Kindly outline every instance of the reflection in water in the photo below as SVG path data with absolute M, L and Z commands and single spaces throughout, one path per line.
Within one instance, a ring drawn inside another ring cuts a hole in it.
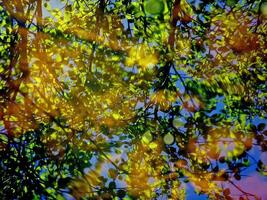
M 264 189 L 267 182 L 266 177 L 267 94 L 266 39 L 266 4 L 261 1 L 188 1 L 184 0 L 162 1 L 149 0 L 141 1 L 118 0 L 114 1 L 71 1 L 63 0 L 59 2 L 36 0 L 15 0 L 0 3 L 0 140 L 0 195 L 5 199 L 196 199 L 263 199 L 267 196 Z

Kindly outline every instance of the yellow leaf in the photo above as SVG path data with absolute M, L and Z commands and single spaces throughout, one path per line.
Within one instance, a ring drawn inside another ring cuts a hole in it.
M 158 145 L 154 142 L 153 142 L 149 144 L 149 146 L 152 150 L 153 149 L 157 148 Z

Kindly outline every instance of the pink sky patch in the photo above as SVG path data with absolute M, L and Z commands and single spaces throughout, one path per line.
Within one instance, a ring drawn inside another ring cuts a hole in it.
M 234 181 L 235 184 L 244 191 L 248 193 L 250 193 L 257 196 L 258 197 L 262 198 L 262 200 L 267 200 L 267 178 L 259 175 L 258 173 L 253 173 L 255 174 L 251 174 L 249 177 L 245 177 L 243 178 L 239 181 Z M 237 195 L 241 195 L 242 193 L 232 185 L 231 184 L 227 184 L 226 187 L 229 187 L 234 198 Z M 252 197 L 250 197 L 250 199 L 255 199 Z

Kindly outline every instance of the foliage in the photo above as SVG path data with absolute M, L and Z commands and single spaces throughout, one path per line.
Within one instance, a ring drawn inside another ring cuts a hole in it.
M 39 0 L 16 0 L 14 1 L 0 1 L 0 168 L 1 175 L 0 194 L 4 199 L 156 199 L 164 198 L 173 199 L 190 199 L 188 186 L 192 184 L 195 195 L 204 196 L 210 199 L 247 199 L 252 198 L 259 199 L 262 194 L 256 194 L 246 191 L 249 186 L 241 188 L 237 181 L 245 180 L 247 175 L 255 176 L 254 171 L 266 177 L 267 163 L 262 158 L 267 149 L 266 134 L 267 113 L 266 18 L 267 3 L 261 0 L 253 1 L 243 1 L 229 0 L 225 1 L 147 0 L 63 0 L 59 1 Z

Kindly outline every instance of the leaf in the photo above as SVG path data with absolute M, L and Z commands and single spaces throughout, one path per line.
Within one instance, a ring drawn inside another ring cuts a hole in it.
M 61 188 L 63 188 L 67 186 L 67 185 L 71 180 L 71 178 L 69 177 L 65 178 L 60 178 L 58 181 L 58 186 Z
M 227 5 L 231 7 L 235 5 L 236 3 L 236 1 L 234 0 L 227 0 L 226 3 Z
M 219 166 L 217 165 L 213 168 L 213 172 L 218 172 L 219 170 Z
M 142 137 L 142 141 L 147 144 L 151 142 L 153 139 L 153 137 L 151 133 L 149 132 L 151 131 L 146 131 L 144 135 Z
M 144 5 L 144 7 L 146 14 L 151 15 L 159 15 L 163 13 L 164 11 L 164 4 L 163 0 L 145 0 Z
M 182 159 L 178 160 L 175 164 L 175 167 L 179 168 L 183 168 L 187 166 L 188 162 L 184 159 Z
M 0 141 L 4 142 L 2 143 L 7 143 L 8 141 L 8 137 L 6 135 L 2 134 L 0 134 Z
M 267 15 L 267 2 L 263 2 L 260 9 L 262 14 L 266 17 Z
M 174 143 L 174 137 L 171 133 L 167 133 L 166 136 L 165 134 L 163 139 L 165 144 L 169 145 Z
M 109 183 L 109 189 L 115 189 L 116 187 L 116 182 L 113 181 Z
M 249 160 L 245 158 L 244 160 L 243 158 L 243 162 L 244 166 L 248 167 L 250 165 L 250 161 Z
M 223 190 L 223 194 L 226 196 L 229 196 L 230 194 L 231 193 L 229 188 L 227 188 Z
M 57 54 L 59 55 L 56 55 L 56 62 L 58 62 L 58 63 L 62 61 L 62 59 L 61 55 Z
M 263 169 L 264 167 L 264 165 L 262 161 L 260 159 L 257 164 L 257 165 L 259 169 Z
M 117 179 L 116 178 L 118 175 L 117 171 L 114 169 L 110 168 L 108 171 L 108 176 L 113 179 Z
M 117 113 L 113 113 L 112 115 L 114 119 L 118 120 L 119 118 L 120 120 L 120 115 Z
M 185 123 L 182 121 L 181 120 L 181 119 L 177 117 L 177 119 L 176 117 L 173 121 L 173 125 L 177 128 L 183 127 Z
M 257 130 L 259 131 L 263 131 L 265 129 L 266 125 L 265 123 L 260 123 L 259 125 L 258 123 Z
M 126 196 L 126 192 L 125 191 L 120 189 L 120 190 L 117 191 L 117 196 L 120 198 L 124 198 Z
M 266 77 L 262 76 L 264 75 L 257 74 L 258 79 L 262 81 L 266 81 Z
M 235 172 L 234 177 L 236 180 L 241 180 L 241 178 L 240 174 L 236 173 Z
M 156 147 L 158 146 L 157 143 L 153 142 L 149 144 L 149 147 L 152 149 L 158 148 Z
M 225 163 L 225 157 L 223 156 L 222 155 L 219 159 L 220 164 L 221 163 Z

